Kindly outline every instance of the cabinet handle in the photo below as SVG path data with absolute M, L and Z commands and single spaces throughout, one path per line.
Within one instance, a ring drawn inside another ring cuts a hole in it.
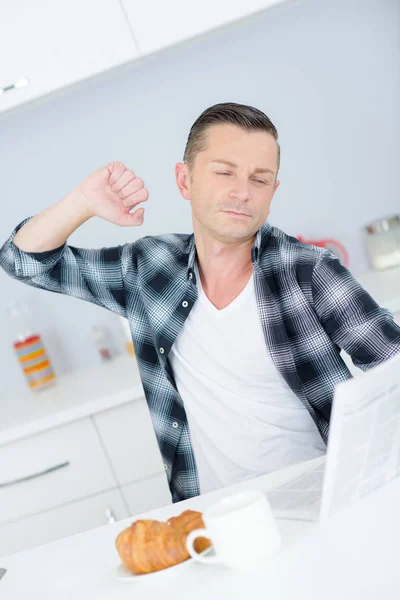
M 40 477 L 54 471 L 58 470 L 67 466 L 71 463 L 67 461 L 31 475 L 26 476 L 17 479 L 2 483 L 0 483 L 0 488 L 2 488 L 14 485 L 23 482 Z
M 116 518 L 111 508 L 108 507 L 105 512 L 106 519 L 108 523 L 109 524 L 114 523 L 116 522 Z
M 0 95 L 1 95 L 6 92 L 10 91 L 14 89 L 18 89 L 26 86 L 30 84 L 29 79 L 25 78 L 21 78 L 14 83 L 10 85 L 4 87 L 0 87 Z

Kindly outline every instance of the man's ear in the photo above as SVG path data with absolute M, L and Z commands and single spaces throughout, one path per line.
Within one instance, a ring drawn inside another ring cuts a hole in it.
M 191 191 L 190 182 L 191 184 L 189 169 L 187 164 L 183 163 L 177 163 L 175 166 L 175 172 L 176 182 L 179 190 L 182 196 L 187 200 L 191 200 Z
M 273 194 L 274 195 L 276 191 L 280 184 L 280 181 L 278 180 L 277 179 L 274 185 Z

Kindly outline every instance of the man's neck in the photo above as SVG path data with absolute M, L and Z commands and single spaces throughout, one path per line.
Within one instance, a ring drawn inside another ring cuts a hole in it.
M 218 298 L 222 294 L 225 296 L 227 289 L 232 291 L 230 295 L 235 296 L 243 289 L 251 276 L 252 270 L 251 250 L 254 242 L 254 236 L 247 240 L 242 241 L 225 243 L 215 239 L 206 234 L 196 234 L 195 230 L 195 238 L 197 258 L 199 271 L 203 288 L 210 300 Z

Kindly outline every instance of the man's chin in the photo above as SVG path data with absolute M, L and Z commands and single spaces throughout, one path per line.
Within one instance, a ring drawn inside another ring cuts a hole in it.
M 216 237 L 222 241 L 239 241 L 248 239 L 254 235 L 253 229 L 249 227 L 245 227 L 214 227 L 213 230 L 216 235 Z

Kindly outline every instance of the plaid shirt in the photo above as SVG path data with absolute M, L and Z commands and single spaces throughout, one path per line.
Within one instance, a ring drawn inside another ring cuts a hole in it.
M 8 274 L 32 286 L 71 295 L 102 306 L 127 318 L 129 322 L 139 369 L 156 436 L 164 461 L 173 501 L 179 501 L 199 494 L 199 483 L 185 410 L 167 357 L 198 296 L 194 268 L 196 252 L 193 234 L 176 234 L 146 237 L 135 242 L 112 248 L 82 249 L 66 245 L 49 252 L 29 253 L 19 250 L 12 242 L 23 221 L 16 229 L 0 251 L 0 264 Z M 302 243 L 266 222 L 257 233 L 251 253 L 258 311 L 266 343 L 274 363 L 290 387 L 308 410 L 325 442 L 328 437 L 330 413 L 335 385 L 352 377 L 339 353 L 342 348 L 351 356 L 355 365 L 366 370 L 400 352 L 400 328 L 395 324 L 389 311 L 379 307 L 330 251 Z

